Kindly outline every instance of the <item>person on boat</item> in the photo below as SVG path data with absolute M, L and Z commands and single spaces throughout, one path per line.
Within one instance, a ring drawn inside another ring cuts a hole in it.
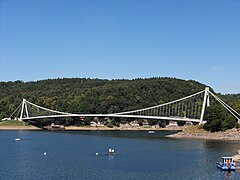
M 230 160 L 228 158 L 227 163 L 227 167 L 230 168 Z

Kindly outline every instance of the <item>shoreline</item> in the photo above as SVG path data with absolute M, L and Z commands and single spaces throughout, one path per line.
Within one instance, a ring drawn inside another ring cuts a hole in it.
M 136 128 L 130 128 L 132 127 L 125 128 L 115 127 L 111 128 L 105 127 L 81 127 L 71 126 L 67 126 L 69 127 L 65 127 L 65 130 L 69 131 L 74 130 L 78 131 L 79 129 L 79 131 L 84 130 L 92 130 L 97 131 L 95 130 L 106 131 L 181 131 L 184 129 L 180 127 L 176 127 L 160 128 L 142 128 L 144 127 L 138 128 L 140 127 Z
M 99 131 L 97 130 L 102 131 L 181 131 L 184 129 L 180 127 L 176 127 L 158 128 L 125 128 L 115 127 L 111 128 L 105 127 L 82 127 L 72 126 L 68 126 L 62 131 Z M 0 130 L 38 130 L 42 131 L 45 130 L 34 126 L 0 126 Z M 54 131 L 59 131 L 57 130 L 51 130 Z
M 0 130 L 42 130 L 42 129 L 32 126 L 0 126 Z
M 195 139 L 210 140 L 214 140 L 235 141 L 240 141 L 240 129 L 236 129 L 236 128 L 224 131 L 225 132 L 216 132 L 212 133 L 204 130 L 198 127 L 199 126 L 181 127 L 175 127 L 155 128 L 145 128 L 141 127 L 135 128 L 132 127 L 124 128 L 117 127 L 109 128 L 105 126 L 103 127 L 87 127 L 68 126 L 62 131 L 179 131 L 179 132 L 169 135 L 165 136 L 168 138 L 185 139 Z M 34 126 L 0 126 L 0 131 L 3 130 L 11 130 L 36 131 L 44 131 L 44 129 L 38 128 Z M 59 131 L 58 129 L 56 130 L 47 130 L 50 131 Z

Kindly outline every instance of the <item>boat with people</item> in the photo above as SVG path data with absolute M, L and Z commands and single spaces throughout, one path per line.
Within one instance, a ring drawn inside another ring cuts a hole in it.
M 224 171 L 234 171 L 236 170 L 236 166 L 234 162 L 233 163 L 233 158 L 231 157 L 222 157 L 222 162 L 218 162 L 216 163 L 218 168 L 219 168 Z
M 117 154 L 114 149 L 110 149 L 112 148 L 108 149 L 108 153 L 104 154 L 107 155 L 112 156 L 117 155 Z

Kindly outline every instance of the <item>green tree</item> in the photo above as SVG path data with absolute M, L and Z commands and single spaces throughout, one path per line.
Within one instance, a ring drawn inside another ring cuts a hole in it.
M 230 129 L 236 127 L 237 123 L 236 124 L 236 119 L 229 113 L 220 105 L 216 105 L 216 104 L 207 108 L 204 119 L 208 120 L 207 121 L 207 123 L 202 127 L 205 129 L 212 132 L 220 131 L 224 131 L 228 129 Z
M 204 89 L 205 85 L 195 81 L 189 80 L 189 81 L 173 78 L 148 78 L 144 79 L 140 78 L 131 80 L 123 79 L 110 80 L 100 79 L 78 78 L 60 78 L 56 79 L 50 79 L 33 82 L 24 82 L 20 81 L 10 82 L 0 82 L 0 119 L 11 116 L 10 115 L 21 102 L 23 97 L 30 101 L 44 107 L 64 112 L 75 113 L 97 113 L 101 114 L 110 113 L 114 113 L 132 110 L 139 109 L 160 104 L 181 98 Z M 74 118 L 66 118 L 42 120 L 35 122 L 36 125 L 41 126 L 45 126 L 52 122 L 62 123 L 66 125 L 74 125 L 81 126 L 85 123 L 89 126 L 91 119 L 80 120 L 78 116 Z M 218 94 L 221 98 L 240 112 L 240 94 L 228 95 L 224 95 Z M 209 123 L 205 126 L 214 131 L 220 130 L 214 126 L 218 126 L 222 129 L 232 127 L 229 119 L 222 123 L 226 118 L 221 120 L 218 124 L 216 116 L 212 122 L 209 118 Z M 127 122 L 133 120 L 132 118 L 126 119 L 117 118 L 113 122 L 114 126 L 123 120 Z M 153 125 L 159 121 L 151 120 L 148 122 Z M 30 113 L 31 115 L 40 113 L 36 111 Z M 181 114 L 187 114 L 186 109 Z M 105 121 L 104 118 L 100 118 L 100 121 Z
M 234 128 L 235 126 L 236 128 L 237 123 L 236 119 L 232 116 L 228 116 L 222 123 L 222 129 L 221 130 L 225 131 L 225 130 Z

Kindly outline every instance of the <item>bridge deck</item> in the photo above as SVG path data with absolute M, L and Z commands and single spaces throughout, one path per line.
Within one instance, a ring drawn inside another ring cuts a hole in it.
M 128 115 L 110 114 L 65 114 L 63 115 L 58 115 L 44 116 L 32 117 L 22 118 L 22 120 L 40 119 L 48 118 L 63 117 L 112 117 L 125 118 L 129 118 L 146 119 L 153 119 L 166 120 L 183 121 L 190 122 L 188 121 L 195 122 L 200 122 L 200 120 L 198 119 L 183 118 L 179 117 L 168 117 L 152 116 L 134 115 Z

